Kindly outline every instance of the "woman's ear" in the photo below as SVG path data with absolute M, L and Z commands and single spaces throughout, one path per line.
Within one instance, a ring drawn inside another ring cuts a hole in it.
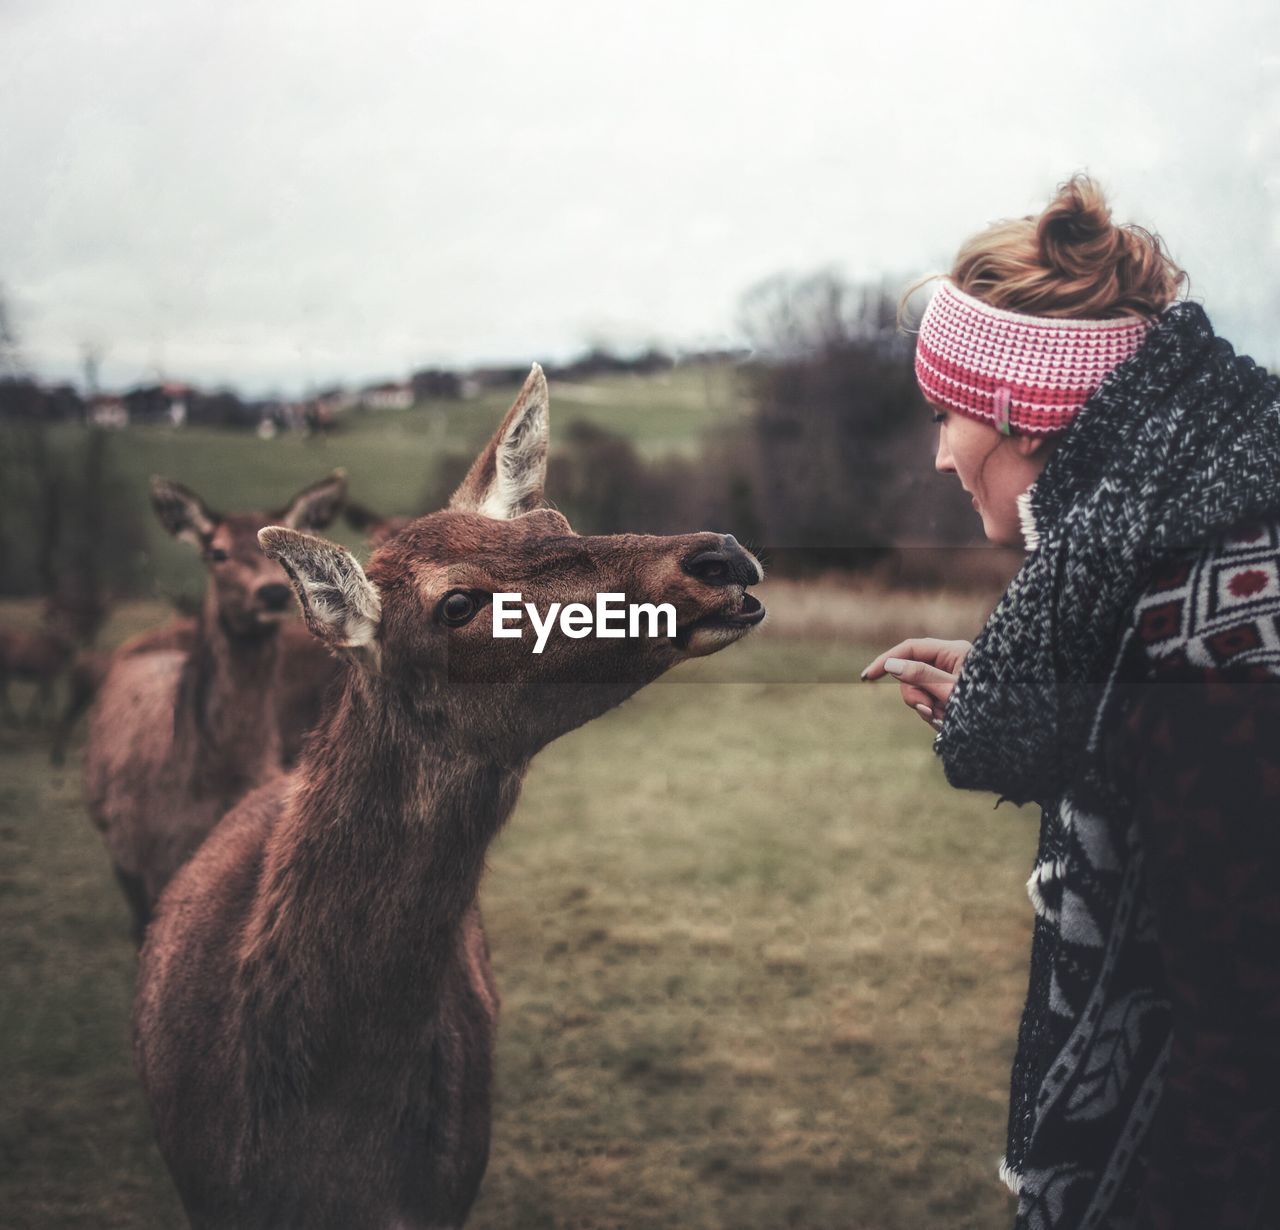
M 1012 442 L 1019 455 L 1029 460 L 1033 460 L 1041 464 L 1045 462 L 1052 450 L 1056 445 L 1056 440 L 1051 437 L 1025 434 L 1019 434 L 1011 437 Z

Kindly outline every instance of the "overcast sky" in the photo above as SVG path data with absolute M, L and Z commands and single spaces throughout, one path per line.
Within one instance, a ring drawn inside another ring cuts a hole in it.
M 44 377 L 76 375 L 83 345 L 100 347 L 109 385 L 165 374 L 263 391 L 406 373 L 422 363 L 558 358 L 591 340 L 697 346 L 730 342 L 741 291 L 766 275 L 832 265 L 854 278 L 911 277 L 945 267 L 959 242 L 989 220 L 1037 210 L 1067 173 L 1087 168 L 1109 188 L 1118 219 L 1140 221 L 1162 232 L 1219 329 L 1263 361 L 1280 361 L 1280 17 L 1272 0 L 1034 3 L 781 2 L 403 3 L 7 0 L 0 9 L 0 276 L 27 363 Z

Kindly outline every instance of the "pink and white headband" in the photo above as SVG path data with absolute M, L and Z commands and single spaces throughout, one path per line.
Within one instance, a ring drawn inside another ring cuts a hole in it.
M 930 400 L 969 417 L 992 424 L 1005 434 L 1052 435 L 1063 431 L 1109 372 L 1140 349 L 1152 322 L 1134 317 L 1100 320 L 1075 320 L 1026 315 L 994 308 L 957 289 L 949 280 L 943 280 L 922 317 L 914 363 L 919 386 Z

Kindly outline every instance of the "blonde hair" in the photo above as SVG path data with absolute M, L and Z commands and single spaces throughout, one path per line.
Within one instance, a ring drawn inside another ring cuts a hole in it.
M 1129 316 L 1155 318 L 1175 301 L 1188 276 L 1173 261 L 1159 236 L 1139 226 L 1114 224 L 1102 188 L 1086 174 L 1076 174 L 1059 187 L 1055 196 L 1040 215 L 996 222 L 963 243 L 948 274 L 958 289 L 996 308 L 1027 314 L 1058 318 L 1105 319 Z M 901 301 L 904 305 L 911 294 L 932 279 L 928 277 L 908 288 Z

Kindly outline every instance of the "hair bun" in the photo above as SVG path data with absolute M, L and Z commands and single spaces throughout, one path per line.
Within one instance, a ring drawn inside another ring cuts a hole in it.
M 1185 277 L 1156 235 L 1136 225 L 1115 225 L 1102 188 L 1086 174 L 1076 174 L 1060 186 L 1046 209 L 1039 215 L 995 223 L 962 244 L 950 275 L 956 286 L 993 307 L 1034 315 L 1069 318 L 1098 319 L 1130 315 L 1152 318 L 1172 304 Z
M 1100 187 L 1084 174 L 1077 174 L 1060 187 L 1056 196 L 1037 221 L 1037 238 L 1044 266 L 1073 279 L 1095 277 L 1102 281 L 1115 271 L 1115 265 L 1125 254 L 1126 245 L 1122 231 L 1113 224 L 1110 210 Z

